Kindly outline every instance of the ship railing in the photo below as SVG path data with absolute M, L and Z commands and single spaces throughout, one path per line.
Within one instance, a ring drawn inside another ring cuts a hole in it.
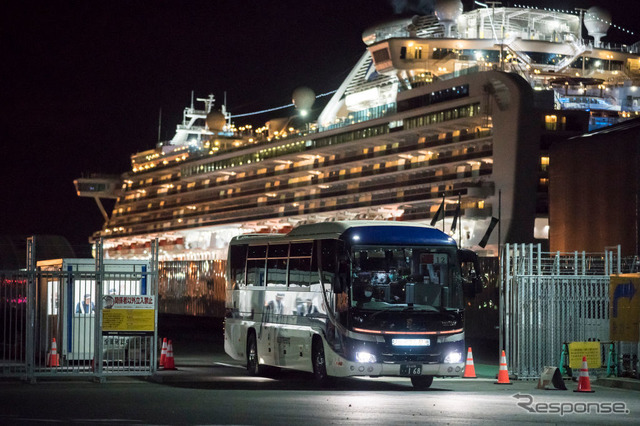
M 531 66 L 533 62 L 529 55 L 526 54 L 523 47 L 518 43 L 519 38 L 510 38 L 504 41 L 503 46 L 519 59 L 523 64 Z
M 571 33 L 571 38 L 568 43 L 572 51 L 572 54 L 566 57 L 553 67 L 557 73 L 565 70 L 568 67 L 581 55 L 586 51 L 590 50 L 590 46 L 579 40 Z

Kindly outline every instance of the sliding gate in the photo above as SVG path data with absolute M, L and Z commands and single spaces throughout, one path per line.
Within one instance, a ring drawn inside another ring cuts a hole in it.
M 0 321 L 2 333 L 0 343 L 0 376 L 21 378 L 32 381 L 39 377 L 73 376 L 93 378 L 101 381 L 110 376 L 152 375 L 156 370 L 157 336 L 158 255 L 157 242 L 152 244 L 150 260 L 107 261 L 103 259 L 101 242 L 96 245 L 96 259 L 63 259 L 35 262 L 35 240 L 30 237 L 27 247 L 28 270 L 0 272 Z

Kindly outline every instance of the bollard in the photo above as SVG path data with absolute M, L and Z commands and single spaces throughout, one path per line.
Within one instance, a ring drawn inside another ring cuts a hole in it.
M 618 368 L 616 360 L 616 356 L 615 347 L 614 343 L 611 343 L 610 346 L 608 355 L 607 366 L 607 377 L 617 377 L 618 375 Z
M 558 369 L 562 375 L 571 375 L 570 371 L 569 371 L 567 362 L 568 360 L 568 347 L 567 343 L 563 343 Z

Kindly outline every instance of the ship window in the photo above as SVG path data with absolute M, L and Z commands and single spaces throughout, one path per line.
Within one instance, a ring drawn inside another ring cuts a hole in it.
M 400 59 L 405 59 L 406 57 L 407 48 L 404 46 L 402 46 L 400 52 Z
M 542 172 L 543 171 L 547 171 L 549 166 L 549 157 L 541 157 L 540 162 Z
M 557 130 L 557 116 L 555 115 L 546 115 L 545 118 L 545 129 L 553 131 Z
M 389 52 L 387 48 L 383 48 L 373 52 L 373 58 L 376 63 L 388 61 L 390 60 L 390 57 Z

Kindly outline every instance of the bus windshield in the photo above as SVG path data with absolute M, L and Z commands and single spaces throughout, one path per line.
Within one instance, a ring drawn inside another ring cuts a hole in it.
M 350 302 L 352 307 L 370 310 L 385 310 L 408 307 L 415 309 L 431 311 L 440 311 L 446 309 L 462 309 L 462 291 L 460 274 L 455 250 L 448 247 L 353 247 L 352 252 Z

